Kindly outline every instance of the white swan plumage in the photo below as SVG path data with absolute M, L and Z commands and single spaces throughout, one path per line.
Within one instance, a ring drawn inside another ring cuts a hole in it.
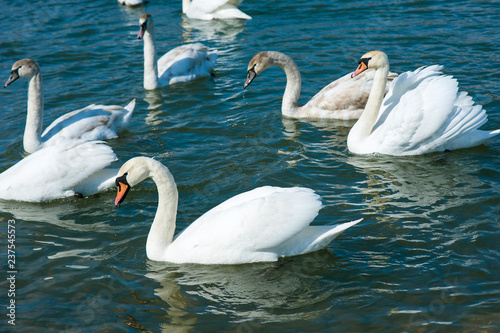
M 360 57 L 358 69 L 352 74 L 355 76 L 367 69 L 375 68 L 375 77 L 368 101 L 362 115 L 349 132 L 347 142 L 349 151 L 360 154 L 378 153 L 392 155 L 414 155 L 472 147 L 481 144 L 500 133 L 500 129 L 491 131 L 479 130 L 479 127 L 487 122 L 486 111 L 479 105 L 474 105 L 473 99 L 464 92 L 460 92 L 457 80 L 441 72 L 442 66 L 436 65 L 419 68 L 415 71 L 402 73 L 390 85 L 388 93 L 384 96 L 387 74 L 389 70 L 388 56 L 383 51 L 371 51 Z
M 244 85 L 244 90 L 256 77 L 256 76 L 271 66 L 277 66 L 283 69 L 286 73 L 287 81 L 285 90 L 282 101 L 282 115 L 292 118 L 323 118 L 347 120 L 352 119 L 358 119 L 362 113 L 368 98 L 373 81 L 374 75 L 374 70 L 367 71 L 361 76 L 356 76 L 353 80 L 350 73 L 332 82 L 326 86 L 304 105 L 299 106 L 298 101 L 301 89 L 301 77 L 299 69 L 294 60 L 287 55 L 280 52 L 272 51 L 266 51 L 256 54 L 249 63 L 247 71 L 247 78 Z M 390 82 L 398 75 L 391 72 L 387 80 Z
M 203 20 L 224 19 L 251 19 L 251 17 L 237 8 L 242 2 L 244 0 L 182 0 L 182 10 L 185 15 L 190 18 Z
M 38 64 L 33 59 L 22 59 L 13 64 L 10 77 L 3 87 L 6 87 L 19 78 L 25 77 L 29 79 L 26 127 L 23 138 L 23 144 L 25 152 L 32 153 L 42 148 L 73 140 L 82 140 L 89 141 L 116 138 L 118 133 L 124 130 L 129 124 L 135 105 L 135 98 L 125 107 L 114 105 L 99 105 L 93 104 L 81 109 L 67 113 L 57 119 L 42 133 L 43 117 L 44 110 L 42 80 Z
M 104 190 L 113 186 L 116 175 L 116 169 L 104 169 L 117 159 L 111 148 L 103 142 L 97 141 L 86 142 L 82 141 L 69 141 L 58 145 L 46 147 L 31 154 L 0 174 L 0 199 L 33 202 L 42 202 L 79 195 L 88 196 Z
M 115 203 L 118 207 L 123 202 L 130 188 L 148 178 L 152 178 L 158 189 L 158 208 L 147 239 L 146 250 L 148 258 L 152 260 L 179 263 L 222 264 L 237 264 L 254 262 L 275 261 L 280 257 L 304 254 L 324 248 L 343 231 L 362 220 L 345 223 L 335 226 L 310 226 L 322 205 L 318 195 L 311 189 L 296 187 L 292 188 L 262 187 L 235 196 L 208 211 L 191 224 L 174 238 L 178 198 L 177 188 L 173 176 L 163 164 L 153 159 L 145 157 L 135 157 L 128 161 L 120 168 L 116 182 L 118 191 Z
M 139 21 L 140 25 L 140 31 L 138 35 L 138 39 L 144 39 L 144 88 L 150 90 L 162 87 L 179 82 L 185 82 L 210 76 L 214 69 L 217 56 L 217 51 L 209 52 L 208 48 L 200 43 L 186 44 L 175 48 L 166 53 L 158 61 L 154 35 L 154 22 L 151 14 L 142 14 Z

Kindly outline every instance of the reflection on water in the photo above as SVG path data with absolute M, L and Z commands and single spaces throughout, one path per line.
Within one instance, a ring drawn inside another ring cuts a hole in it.
M 210 20 L 210 21 L 191 19 L 184 16 L 181 25 L 184 29 L 182 36 L 186 44 L 187 43 L 193 43 L 203 41 L 208 41 L 229 44 L 235 41 L 238 34 L 242 32 L 245 24 L 242 20 Z
M 329 311 L 332 306 L 328 300 L 334 293 L 339 292 L 332 283 L 323 281 L 321 273 L 325 266 L 341 263 L 328 251 L 320 251 L 311 254 L 290 258 L 274 263 L 212 266 L 194 265 L 169 266 L 161 263 L 149 262 L 149 271 L 146 276 L 158 282 L 162 287 L 155 289 L 155 294 L 170 306 L 167 310 L 172 325 L 178 328 L 182 324 L 186 332 L 198 322 L 195 310 L 200 303 L 205 304 L 203 312 L 218 316 L 224 316 L 228 322 L 238 325 L 245 322 L 286 322 L 290 320 L 310 320 L 316 318 Z M 163 327 L 169 332 L 171 327 L 164 323 Z
M 366 175 L 367 179 L 355 187 L 367 197 L 366 203 L 377 210 L 382 210 L 387 207 L 393 206 L 402 210 L 402 214 L 410 214 L 419 212 L 425 216 L 454 206 L 457 207 L 475 200 L 475 194 L 481 193 L 481 182 L 476 175 L 471 172 L 471 167 L 462 161 L 454 158 L 453 153 L 442 153 L 411 157 L 397 157 L 374 155 L 364 156 L 350 155 L 347 162 Z M 454 197 L 453 201 L 448 199 Z

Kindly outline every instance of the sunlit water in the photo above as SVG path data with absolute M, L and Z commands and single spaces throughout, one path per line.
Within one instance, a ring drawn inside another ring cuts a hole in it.
M 389 332 L 494 332 L 500 330 L 500 277 L 498 242 L 500 231 L 500 138 L 477 148 L 415 157 L 354 156 L 347 151 L 346 138 L 352 122 L 290 120 L 281 117 L 280 106 L 286 78 L 279 68 L 268 69 L 243 92 L 247 63 L 258 51 L 271 50 L 283 51 L 295 59 L 303 76 L 302 103 L 336 78 L 355 69 L 357 59 L 368 50 L 382 49 L 389 55 L 392 71 L 400 72 L 431 64 L 442 64 L 490 115 L 485 129 L 500 128 L 500 34 L 499 8 L 496 2 L 358 1 L 280 1 L 246 0 L 240 8 L 254 18 L 250 21 L 200 22 L 183 18 L 180 1 L 156 1 L 136 9 L 123 8 L 114 1 L 16 1 L 1 2 L 0 77 L 5 83 L 15 60 L 30 57 L 41 65 L 45 97 L 45 127 L 63 113 L 92 103 L 125 104 L 135 97 L 138 102 L 131 127 L 110 143 L 119 158 L 114 167 L 137 155 L 155 157 L 170 168 L 178 185 L 180 198 L 177 230 L 181 230 L 204 212 L 227 198 L 261 185 L 307 186 L 321 194 L 324 206 L 314 224 L 327 225 L 365 218 L 361 223 L 343 233 L 326 250 L 273 263 L 230 266 L 171 265 L 147 260 L 144 243 L 158 203 L 155 184 L 146 181 L 133 189 L 122 208 L 114 208 L 114 190 L 84 199 L 56 201 L 44 204 L 0 202 L 0 249 L 4 274 L 0 285 L 2 330 L 10 329 L 7 323 L 7 220 L 16 220 L 16 329 L 27 331 L 113 332 L 118 331 L 213 332 L 366 331 Z M 139 15 L 145 11 L 155 15 L 157 44 L 162 54 L 178 44 L 200 41 L 219 51 L 216 72 L 212 78 L 147 92 L 142 88 L 142 42 L 136 39 Z M 0 91 L 1 137 L 0 172 L 22 159 L 22 137 L 25 124 L 27 81 L 21 80 Z

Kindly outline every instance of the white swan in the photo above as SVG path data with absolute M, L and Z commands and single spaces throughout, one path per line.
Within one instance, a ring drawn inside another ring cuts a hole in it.
M 138 35 L 138 39 L 144 39 L 144 88 L 148 90 L 155 89 L 179 82 L 185 82 L 205 77 L 209 77 L 213 71 L 217 57 L 217 51 L 209 53 L 207 47 L 200 43 L 182 45 L 171 50 L 167 53 L 157 60 L 157 54 L 154 35 L 154 25 L 152 16 L 148 14 L 142 14 L 140 17 L 140 31 Z
M 373 81 L 374 71 L 368 71 L 363 75 L 351 80 L 351 74 L 346 75 L 329 84 L 319 92 L 308 102 L 302 106 L 297 105 L 301 89 L 301 75 L 298 67 L 292 58 L 280 52 L 272 51 L 267 51 L 256 54 L 249 63 L 247 73 L 247 78 L 244 85 L 244 89 L 254 80 L 256 76 L 271 66 L 278 66 L 284 70 L 287 78 L 287 82 L 282 101 L 282 114 L 288 117 L 295 118 L 320 118 L 341 119 L 346 120 L 359 118 L 368 99 L 369 94 Z M 394 73 L 390 73 L 387 81 L 391 81 L 398 75 Z
M 27 110 L 27 118 L 23 140 L 24 150 L 30 154 L 41 148 L 58 144 L 70 140 L 82 140 L 89 141 L 116 138 L 118 132 L 123 131 L 129 124 L 135 105 L 134 99 L 125 107 L 114 105 L 90 105 L 82 109 L 70 112 L 58 118 L 42 133 L 43 115 L 44 110 L 42 80 L 39 65 L 32 59 L 22 59 L 13 64 L 10 77 L 5 84 L 4 88 L 19 78 L 25 77 L 29 79 L 29 84 Z
M 117 159 L 111 148 L 102 142 L 96 141 L 87 142 L 81 141 L 70 141 L 57 145 L 43 148 L 28 156 L 0 174 L 0 199 L 33 202 L 42 202 L 79 195 L 87 196 L 104 190 L 113 186 L 116 175 L 116 169 L 103 169 Z
M 185 15 L 190 18 L 203 20 L 224 19 L 251 19 L 251 17 L 237 8 L 242 2 L 244 0 L 192 0 L 182 0 L 182 10 Z
M 361 56 L 357 70 L 353 73 L 354 77 L 368 68 L 375 68 L 375 76 L 369 99 L 361 117 L 352 128 L 348 135 L 347 144 L 350 151 L 358 154 L 379 153 L 393 155 L 417 155 L 426 153 L 471 147 L 481 144 L 490 138 L 500 134 L 500 129 L 492 131 L 477 130 L 487 121 L 486 113 L 480 105 L 474 105 L 472 98 L 465 93 L 458 90 L 458 82 L 450 76 L 443 75 L 441 71 L 442 67 L 437 65 L 420 68 L 412 72 L 405 72 L 393 81 L 384 99 L 384 94 L 389 67 L 389 62 L 386 54 L 380 51 L 373 51 Z
M 147 0 L 117 0 L 119 4 L 123 5 L 132 6 L 139 6 L 145 4 L 149 3 L 148 2 Z
M 136 157 L 128 161 L 120 168 L 116 182 L 118 192 L 115 203 L 118 207 L 124 200 L 129 189 L 147 178 L 152 178 L 158 189 L 158 208 L 147 239 L 146 250 L 149 259 L 177 263 L 232 264 L 266 261 L 274 261 L 283 256 L 290 256 L 302 254 L 325 248 L 341 232 L 362 220 L 345 223 L 335 226 L 308 226 L 318 214 L 321 204 L 318 196 L 311 189 L 297 187 L 293 188 L 261 187 L 238 195 L 226 201 L 207 212 L 191 224 L 173 239 L 176 223 L 178 193 L 173 176 L 165 166 L 154 159 L 143 157 Z

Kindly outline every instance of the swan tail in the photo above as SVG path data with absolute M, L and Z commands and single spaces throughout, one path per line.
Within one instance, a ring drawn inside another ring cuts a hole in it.
M 123 122 L 124 126 L 127 126 L 130 121 L 136 105 L 136 99 L 133 99 L 130 103 L 125 106 L 124 109 L 128 111 L 123 118 Z
M 330 242 L 332 241 L 344 231 L 362 221 L 362 219 L 357 220 L 341 224 L 329 229 L 329 230 L 321 235 L 312 242 L 304 251 L 304 253 L 307 253 L 319 250 L 327 247 Z M 309 228 L 316 228 L 316 226 L 312 226 Z
M 227 6 L 227 7 L 219 9 L 214 15 L 215 20 L 216 19 L 230 19 L 234 18 L 241 19 L 251 20 L 252 18 L 237 8 L 233 6 Z

